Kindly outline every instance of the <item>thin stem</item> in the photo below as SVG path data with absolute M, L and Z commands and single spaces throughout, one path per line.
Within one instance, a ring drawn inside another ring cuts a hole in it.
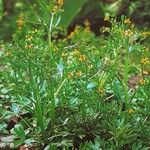
M 124 72 L 125 70 L 124 79 L 124 87 L 125 101 L 126 106 L 128 109 L 128 103 L 129 99 L 128 92 L 128 72 L 129 58 L 129 54 L 127 54 L 125 62 L 125 68 Z M 127 53 L 128 53 L 128 52 L 127 51 Z
M 49 27 L 48 32 L 48 43 L 50 47 L 51 43 L 51 39 L 52 35 L 51 37 L 52 31 L 53 21 L 54 17 L 54 13 L 52 13 L 51 16 Z
M 66 80 L 67 79 L 63 80 L 63 81 L 58 88 L 55 94 L 54 93 L 55 99 L 63 86 Z

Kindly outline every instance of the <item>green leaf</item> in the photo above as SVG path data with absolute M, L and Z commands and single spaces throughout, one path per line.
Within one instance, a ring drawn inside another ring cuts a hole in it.
M 18 114 L 20 112 L 20 108 L 14 103 L 13 102 L 11 109 L 14 113 L 14 114 Z
M 87 86 L 88 91 L 89 90 L 93 89 L 96 85 L 95 83 L 89 83 Z
M 65 0 L 63 8 L 65 10 L 62 15 L 62 19 L 60 23 L 60 24 L 66 28 L 77 14 L 77 12 L 78 14 L 84 4 L 89 1 L 87 0 Z
M 25 141 L 26 139 L 24 130 L 22 126 L 23 125 L 18 124 L 20 125 L 15 125 L 15 126 L 14 130 L 17 136 L 21 138 L 22 141 Z
M 116 79 L 115 79 L 112 84 L 112 88 L 116 96 L 117 98 L 118 96 L 118 99 L 122 98 L 123 93 L 121 92 L 123 91 L 121 85 L 121 83 Z
M 57 67 L 58 73 L 62 78 L 63 74 L 64 67 L 63 64 L 63 60 L 61 58 L 58 65 L 57 63 Z

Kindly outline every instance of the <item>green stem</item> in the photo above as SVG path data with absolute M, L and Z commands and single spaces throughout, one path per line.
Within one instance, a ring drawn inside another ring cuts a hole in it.
M 50 79 L 50 83 L 51 83 L 49 86 L 50 91 L 49 92 L 50 96 L 49 94 L 51 101 L 50 105 L 51 103 L 51 109 L 50 113 L 51 119 L 51 128 L 52 132 L 54 130 L 55 118 L 55 103 L 54 88 L 54 83 L 52 75 L 51 75 Z M 49 26 L 48 31 L 48 46 L 50 50 L 50 54 L 51 58 L 50 61 L 51 61 L 50 63 L 52 66 L 53 62 L 53 57 L 51 47 L 52 49 L 52 38 L 51 40 L 52 34 L 52 30 L 54 17 L 54 13 L 51 13 L 51 17 Z
M 126 59 L 125 62 L 125 68 L 124 72 L 125 70 L 124 79 L 124 88 L 125 100 L 126 108 L 128 109 L 129 96 L 128 93 L 128 71 L 129 59 L 129 55 L 127 51 L 127 55 L 125 59 Z
M 48 32 L 48 43 L 50 47 L 51 45 L 51 39 L 52 35 L 51 37 L 52 33 L 52 29 L 54 16 L 54 13 L 52 13 L 51 16 L 49 27 Z

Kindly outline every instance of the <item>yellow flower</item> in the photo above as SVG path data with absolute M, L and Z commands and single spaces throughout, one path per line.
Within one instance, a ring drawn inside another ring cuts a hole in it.
M 110 19 L 110 17 L 109 16 L 105 16 L 104 21 L 109 21 Z
M 85 31 L 88 32 L 92 31 L 91 30 L 90 25 L 90 23 L 87 19 L 84 23 L 85 27 Z
M 68 35 L 68 39 L 70 39 L 74 36 L 75 32 L 73 31 Z
M 23 28 L 24 22 L 22 15 L 21 14 L 18 18 L 17 23 L 18 29 L 21 30 L 22 26 Z
M 134 34 L 133 31 L 132 31 L 129 29 L 124 31 L 124 36 L 129 36 L 129 37 L 133 35 Z
M 80 27 L 81 26 L 77 25 L 76 24 L 74 32 L 78 32 L 80 28 Z
M 63 5 L 64 4 L 64 0 L 57 0 L 57 2 L 59 5 Z
M 80 26 L 78 25 L 76 25 L 73 31 L 69 34 L 67 38 L 70 39 L 77 33 L 78 33 L 78 32 L 80 28 Z
M 80 51 L 77 49 L 75 49 L 73 54 L 76 55 L 80 55 Z
M 76 76 L 79 77 L 83 76 L 82 75 L 82 71 L 78 71 L 77 73 L 76 71 Z
M 37 29 L 33 29 L 32 34 L 33 32 L 33 34 L 38 32 L 38 30 Z
M 59 7 L 55 5 L 52 10 L 55 14 L 59 9 Z
M 69 77 L 67 78 L 72 78 L 73 77 L 73 73 L 71 72 L 69 72 L 67 76 Z
M 145 65 L 148 64 L 149 64 L 149 60 L 148 57 L 143 58 L 141 60 L 141 64 Z
M 149 72 L 145 70 L 143 70 L 143 75 L 149 75 Z
M 127 18 L 129 19 L 124 20 L 125 25 L 126 24 L 130 24 L 131 22 L 130 18 Z
M 110 28 L 106 27 L 103 27 L 102 30 L 103 34 L 105 32 L 110 32 Z
M 93 66 L 94 65 L 90 64 L 88 66 L 89 69 L 93 68 Z
M 33 45 L 31 44 L 25 46 L 26 49 L 30 49 L 33 48 Z
M 86 56 L 84 55 L 80 55 L 79 60 L 80 61 L 82 62 L 86 60 Z
M 67 53 L 63 52 L 62 55 L 62 57 L 66 57 L 67 55 Z
M 135 111 L 132 109 L 128 109 L 128 113 L 131 114 Z
M 99 87 L 98 90 L 99 93 L 103 95 L 105 91 L 102 87 Z
M 144 79 L 140 79 L 139 82 L 140 85 L 145 85 L 146 81 Z
M 28 35 L 25 37 L 27 41 L 30 41 L 34 38 L 30 35 Z
M 84 24 L 87 28 L 88 27 L 90 26 L 90 22 L 87 20 L 85 20 Z
M 7 56 L 12 56 L 12 53 L 11 52 L 7 52 L 6 55 Z
M 89 33 L 91 30 L 91 28 L 90 27 L 86 27 L 85 30 L 85 32 Z
M 149 34 L 150 36 L 150 32 L 144 31 L 146 32 L 142 32 L 141 34 L 145 39 Z

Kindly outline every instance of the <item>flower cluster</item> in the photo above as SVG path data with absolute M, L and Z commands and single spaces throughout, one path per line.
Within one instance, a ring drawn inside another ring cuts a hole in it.
M 72 78 L 73 76 L 73 72 L 69 72 L 67 75 L 68 78 Z
M 82 75 L 82 71 L 77 71 L 76 74 L 77 77 L 81 77 Z
M 131 24 L 131 21 L 129 17 L 128 19 L 124 20 L 124 23 L 127 24 Z
M 141 59 L 141 64 L 145 65 L 149 64 L 149 58 L 147 57 Z
M 97 90 L 99 94 L 103 95 L 105 92 L 104 88 L 100 87 L 99 86 L 98 90 Z
M 75 28 L 74 30 L 75 31 L 73 31 L 69 34 L 67 38 L 70 39 L 72 39 L 75 34 L 77 34 L 80 28 L 79 24 L 78 26 L 77 24 Z
M 32 49 L 33 48 L 33 44 L 28 44 L 30 45 L 26 44 L 25 47 L 27 49 Z
M 80 69 L 79 71 L 73 72 L 69 72 L 67 75 L 68 78 L 71 79 L 75 77 L 80 78 L 83 74 L 83 73 Z
M 128 108 L 128 113 L 130 114 L 134 113 L 134 110 L 130 108 L 129 110 Z
M 124 31 L 123 35 L 129 37 L 131 37 L 134 33 L 132 30 L 128 29 Z
M 145 31 L 140 34 L 145 38 L 150 35 L 150 32 Z
M 24 23 L 25 23 L 22 15 L 23 14 L 19 15 L 17 22 L 18 29 L 21 30 L 24 25 Z
M 34 38 L 30 35 L 28 35 L 25 37 L 27 41 L 30 41 Z
M 86 56 L 83 54 L 82 53 L 79 57 L 79 61 L 84 62 L 86 60 Z
M 145 86 L 146 81 L 144 79 L 140 79 L 139 82 L 139 84 L 143 86 L 144 84 Z
M 92 31 L 91 30 L 90 23 L 87 19 L 84 23 L 85 27 L 85 31 L 88 32 Z
M 110 28 L 106 27 L 102 27 L 102 31 L 103 33 L 106 32 L 110 32 Z
M 57 0 L 58 5 L 63 5 L 64 4 L 64 0 Z
M 109 16 L 105 16 L 104 21 L 109 21 L 110 19 L 110 17 Z
M 54 6 L 53 7 L 52 11 L 55 13 L 59 11 L 60 10 L 62 9 L 60 9 L 63 4 L 64 4 L 64 0 L 56 0 L 56 2 Z

